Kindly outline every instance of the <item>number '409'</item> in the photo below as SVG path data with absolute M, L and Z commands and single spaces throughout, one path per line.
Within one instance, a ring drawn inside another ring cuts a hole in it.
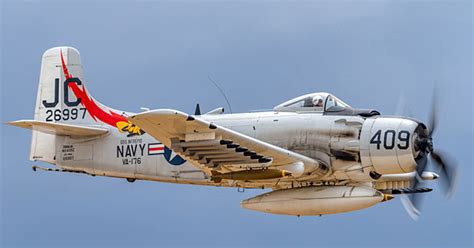
M 382 135 L 382 130 L 378 130 L 370 140 L 370 144 L 375 144 L 377 145 L 377 149 L 381 149 L 380 148 L 382 144 L 384 148 L 388 150 L 394 149 L 396 144 L 398 148 L 403 150 L 408 149 L 409 145 L 410 137 L 410 132 L 404 130 L 400 131 L 397 135 L 395 130 L 386 130 Z

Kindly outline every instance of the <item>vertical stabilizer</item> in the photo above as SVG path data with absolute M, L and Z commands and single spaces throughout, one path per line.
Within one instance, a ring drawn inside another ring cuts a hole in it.
M 127 120 L 129 113 L 113 109 L 104 105 L 92 98 L 86 89 L 83 74 L 83 69 L 79 52 L 75 48 L 69 47 L 56 47 L 48 50 L 43 54 L 41 68 L 39 85 L 35 110 L 35 121 L 54 123 L 60 123 L 92 127 L 102 127 L 110 129 L 115 129 L 122 133 L 126 133 L 128 136 L 141 135 L 144 133 L 140 128 L 134 125 Z M 30 155 L 30 160 L 38 160 L 55 163 L 55 156 L 56 144 L 62 137 L 34 130 L 32 140 Z
M 82 79 L 83 75 L 79 52 L 75 49 L 70 47 L 56 47 L 48 50 L 43 54 L 42 59 L 39 84 L 34 116 L 35 120 L 51 122 L 76 122 L 82 113 L 80 108 L 77 108 L 78 104 L 75 104 L 79 101 L 74 96 L 70 95 L 68 91 L 64 91 L 64 84 L 65 78 L 62 71 L 61 53 L 70 71 L 73 71 L 78 78 Z M 55 163 L 55 155 L 57 136 L 55 135 L 33 130 L 30 154 L 30 160 L 39 160 L 51 163 Z M 67 108 L 66 103 L 70 105 L 76 105 L 75 108 Z

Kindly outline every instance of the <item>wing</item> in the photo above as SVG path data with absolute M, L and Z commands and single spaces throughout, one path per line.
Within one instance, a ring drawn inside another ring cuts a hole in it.
M 180 155 L 185 157 L 194 165 L 208 173 L 212 170 L 219 170 L 223 168 L 232 171 L 244 168 L 261 168 L 283 166 L 295 175 L 302 175 L 323 176 L 327 171 L 327 167 L 315 160 L 305 156 L 262 141 L 196 117 L 176 110 L 164 109 L 160 109 L 146 112 L 131 116 L 128 119 L 134 124 L 138 126 Z

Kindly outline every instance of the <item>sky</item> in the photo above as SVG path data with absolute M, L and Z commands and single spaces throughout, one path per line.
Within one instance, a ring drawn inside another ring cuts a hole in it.
M 1 3 L 1 186 L 0 247 L 14 247 L 153 246 L 180 247 L 184 246 L 309 247 L 381 247 L 472 247 L 473 219 L 473 23 L 472 1 L 141 1 L 21 1 L 6 0 Z M 234 112 L 267 109 L 299 95 L 320 91 L 330 92 L 354 107 L 378 109 L 382 114 L 393 115 L 400 97 L 405 99 L 406 113 L 427 122 L 434 86 L 438 89 L 437 99 L 439 122 L 434 145 L 456 158 L 459 170 L 458 188 L 451 200 L 445 199 L 436 182 L 427 185 L 435 190 L 425 195 L 422 216 L 416 223 L 407 215 L 398 199 L 356 212 L 318 217 L 294 217 L 273 215 L 241 209 L 239 201 L 264 192 L 250 189 L 241 194 L 235 189 L 138 181 L 132 184 L 120 179 L 61 173 L 32 172 L 31 165 L 45 165 L 28 161 L 31 131 L 4 125 L 8 121 L 33 118 L 33 114 L 42 53 L 49 48 L 62 45 L 73 46 L 80 51 L 88 89 L 95 98 L 116 109 L 139 112 L 141 107 L 156 108 L 172 108 L 191 113 L 198 102 L 203 111 L 226 105 L 225 99 L 207 77 L 212 77 L 226 93 Z

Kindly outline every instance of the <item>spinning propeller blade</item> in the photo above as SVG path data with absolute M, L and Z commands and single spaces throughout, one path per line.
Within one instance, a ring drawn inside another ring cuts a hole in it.
M 434 100 L 436 94 L 433 94 L 433 101 L 430 114 L 428 132 L 420 128 L 415 143 L 415 149 L 421 152 L 417 159 L 416 175 L 411 184 L 413 189 L 419 188 L 421 184 L 423 184 L 422 174 L 426 169 L 428 162 L 428 157 L 430 157 L 430 161 L 441 171 L 441 179 L 443 182 L 442 187 L 445 191 L 447 198 L 451 196 L 454 190 L 456 182 L 457 167 L 455 161 L 447 156 L 443 153 L 438 152 L 433 149 L 433 135 L 437 125 L 438 120 L 437 117 L 437 109 Z M 402 198 L 402 202 L 409 215 L 416 220 L 421 213 L 420 209 L 423 195 L 419 194 L 412 194 Z

